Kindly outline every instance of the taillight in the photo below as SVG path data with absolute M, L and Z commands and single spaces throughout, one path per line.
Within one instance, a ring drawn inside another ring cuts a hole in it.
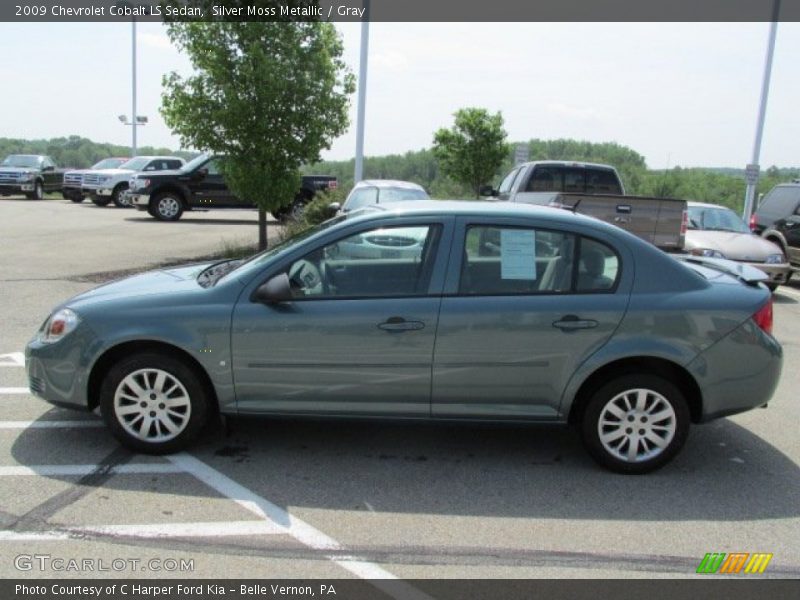
M 749 223 L 749 227 L 752 232 L 756 231 L 757 224 L 755 212 L 750 216 Z
M 759 327 L 765 332 L 771 335 L 773 327 L 773 303 L 771 295 L 768 302 L 755 313 L 752 318 Z
M 682 219 L 680 235 L 685 236 L 687 232 L 688 228 L 688 214 L 687 210 L 684 210 L 682 214 Z

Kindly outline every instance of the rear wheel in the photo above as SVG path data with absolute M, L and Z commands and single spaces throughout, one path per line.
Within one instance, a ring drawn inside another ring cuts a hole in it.
M 583 442 L 591 456 L 601 465 L 616 472 L 630 474 L 643 474 L 658 469 L 667 463 L 680 451 L 688 436 L 690 419 L 687 403 L 681 391 L 673 384 L 660 376 L 643 374 L 622 376 L 606 384 L 596 391 L 587 404 L 581 424 Z
M 210 402 L 208 394 L 196 372 L 183 361 L 158 352 L 135 354 L 120 361 L 110 369 L 101 386 L 100 395 L 101 412 L 108 427 L 121 444 L 135 451 L 153 454 L 162 454 L 174 452 L 184 449 L 195 439 L 208 419 Z
M 160 194 L 151 200 L 149 212 L 158 220 L 167 221 L 177 221 L 181 216 L 184 210 L 182 200 L 177 194 L 170 192 L 166 192 Z
M 81 203 L 84 201 L 84 197 L 82 196 L 71 196 L 69 199 L 74 203 Z

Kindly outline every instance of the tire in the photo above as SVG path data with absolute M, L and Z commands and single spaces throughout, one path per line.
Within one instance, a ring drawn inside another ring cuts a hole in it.
M 94 204 L 99 207 L 105 207 L 111 202 L 111 198 L 103 196 L 92 195 L 91 199 Z
M 145 352 L 125 358 L 114 365 L 106 375 L 101 386 L 99 404 L 104 421 L 112 433 L 122 445 L 136 452 L 160 455 L 179 451 L 187 447 L 202 430 L 208 419 L 210 410 L 209 395 L 197 373 L 183 361 L 159 352 Z
M 586 405 L 581 422 L 582 440 L 588 452 L 597 463 L 615 472 L 627 474 L 644 474 L 660 468 L 677 455 L 688 437 L 690 418 L 687 402 L 680 390 L 668 380 L 656 375 L 640 374 L 621 376 L 604 385 L 594 393 Z M 656 421 L 652 419 L 653 415 L 659 415 Z M 601 430 L 606 435 L 601 439 Z
M 123 192 L 127 190 L 127 184 L 118 184 L 113 190 L 111 200 L 117 208 L 127 208 L 130 206 L 123 202 L 121 196 Z
M 177 221 L 181 217 L 184 210 L 182 199 L 177 194 L 170 192 L 165 192 L 158 195 L 151 200 L 148 212 L 157 219 L 163 221 Z
M 34 191 L 30 193 L 26 193 L 26 198 L 34 200 L 42 200 L 44 196 L 43 186 L 41 181 L 36 181 L 34 185 Z
M 82 196 L 73 196 L 69 198 L 72 202 L 78 204 L 78 203 L 82 203 L 84 201 L 84 197 Z

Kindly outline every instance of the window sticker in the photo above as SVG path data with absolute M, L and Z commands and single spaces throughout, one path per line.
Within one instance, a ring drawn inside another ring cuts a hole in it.
M 535 231 L 531 230 L 502 229 L 501 234 L 501 278 L 505 280 L 528 280 L 533 281 L 537 279 L 535 250 L 536 246 Z

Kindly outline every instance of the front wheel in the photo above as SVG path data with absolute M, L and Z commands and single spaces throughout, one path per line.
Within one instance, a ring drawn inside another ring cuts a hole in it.
M 91 199 L 94 204 L 99 207 L 105 207 L 111 202 L 111 198 L 106 196 L 92 195 Z
M 100 406 L 102 415 L 108 427 L 121 444 L 134 451 L 152 454 L 165 454 L 182 450 L 194 440 L 207 422 L 210 404 L 207 391 L 201 383 L 197 373 L 183 361 L 158 352 L 135 354 L 120 361 L 110 369 L 101 386 L 100 395 Z
M 156 196 L 150 203 L 150 212 L 156 219 L 164 221 L 177 221 L 181 216 L 183 212 L 183 204 L 181 198 L 175 194 L 168 192 Z
M 81 203 L 84 201 L 84 197 L 82 196 L 71 196 L 69 199 L 74 203 Z
M 111 200 L 117 208 L 128 208 L 129 206 L 123 199 L 123 194 L 127 189 L 127 185 L 121 184 L 113 189 Z
M 653 471 L 665 465 L 680 451 L 688 436 L 690 418 L 687 402 L 679 389 L 669 381 L 659 376 L 642 374 L 622 376 L 604 385 L 593 394 L 586 406 L 581 424 L 582 439 L 590 455 L 601 465 L 613 471 L 628 474 L 641 474 Z
M 34 185 L 34 191 L 25 195 L 29 199 L 38 200 L 42 200 L 44 195 L 43 186 L 41 181 L 36 181 Z

